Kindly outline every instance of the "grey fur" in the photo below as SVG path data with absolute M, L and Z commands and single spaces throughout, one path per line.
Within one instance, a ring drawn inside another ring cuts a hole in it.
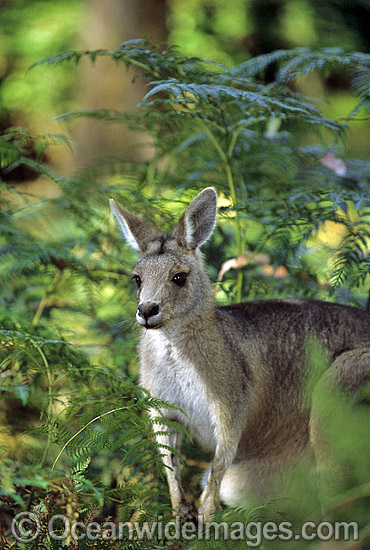
M 200 445 L 215 452 L 201 497 L 201 511 L 206 521 L 220 505 L 220 499 L 228 505 L 240 505 L 248 492 L 263 498 L 272 494 L 274 481 L 284 469 L 301 459 L 315 444 L 315 426 L 305 402 L 303 389 L 307 365 L 306 352 L 307 339 L 315 337 L 325 349 L 337 382 L 353 391 L 369 378 L 370 348 L 370 314 L 359 309 L 313 300 L 268 300 L 221 307 L 216 306 L 210 282 L 205 273 L 199 247 L 211 234 L 215 223 L 217 195 L 211 187 L 196 196 L 169 238 L 113 202 L 113 210 L 130 244 L 136 243 L 142 254 L 133 272 L 141 279 L 138 297 L 137 321 L 142 327 L 140 347 L 141 383 L 154 396 L 173 403 L 185 411 L 187 416 L 178 411 L 162 412 L 186 426 Z M 163 450 L 173 510 L 188 517 L 193 513 L 181 487 L 179 461 L 170 453 Z M 170 436 L 157 435 L 159 442 L 180 449 L 181 436 L 173 430 Z M 173 279 L 176 274 L 185 274 L 186 283 L 179 287 Z M 165 429 L 157 425 L 158 432 Z

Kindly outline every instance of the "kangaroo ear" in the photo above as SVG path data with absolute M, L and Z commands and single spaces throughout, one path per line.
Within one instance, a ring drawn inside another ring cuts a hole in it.
M 160 232 L 151 224 L 134 215 L 112 199 L 110 199 L 110 205 L 112 212 L 116 218 L 122 231 L 124 237 L 128 243 L 135 251 L 144 252 L 147 248 L 149 242 L 154 240 L 160 236 Z
M 211 235 L 215 227 L 217 210 L 217 195 L 214 188 L 210 187 L 205 189 L 194 198 L 185 214 L 180 219 L 173 232 L 173 236 L 179 245 L 190 249 L 194 249 L 202 245 Z

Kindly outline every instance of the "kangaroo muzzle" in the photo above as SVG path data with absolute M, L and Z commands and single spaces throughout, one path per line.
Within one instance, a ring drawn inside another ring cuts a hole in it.
M 147 328 L 154 328 L 159 325 L 160 315 L 160 309 L 158 304 L 154 302 L 143 302 L 138 305 L 136 315 L 136 319 L 139 324 L 144 326 Z

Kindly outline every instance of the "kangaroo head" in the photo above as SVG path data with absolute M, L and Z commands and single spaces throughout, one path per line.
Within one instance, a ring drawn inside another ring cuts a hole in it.
M 111 208 L 127 241 L 141 256 L 133 271 L 133 277 L 137 286 L 137 297 L 138 305 L 136 315 L 137 322 L 148 329 L 160 328 L 170 321 L 182 323 L 195 315 L 205 315 L 213 305 L 213 297 L 209 280 L 204 271 L 202 259 L 199 248 L 211 235 L 215 225 L 217 209 L 217 194 L 210 186 L 197 195 L 179 221 L 171 235 L 166 235 L 147 222 L 134 215 L 113 200 L 110 200 Z

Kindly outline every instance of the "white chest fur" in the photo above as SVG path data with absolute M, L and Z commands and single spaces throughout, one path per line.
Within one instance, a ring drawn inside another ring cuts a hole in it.
M 214 424 L 207 397 L 204 383 L 196 368 L 193 361 L 185 357 L 176 346 L 174 346 L 160 330 L 147 331 L 142 337 L 141 346 L 141 385 L 150 391 L 151 395 L 174 404 L 185 411 L 187 417 L 178 411 L 171 411 L 171 416 L 182 423 L 202 447 L 211 450 L 215 449 L 216 444 Z

